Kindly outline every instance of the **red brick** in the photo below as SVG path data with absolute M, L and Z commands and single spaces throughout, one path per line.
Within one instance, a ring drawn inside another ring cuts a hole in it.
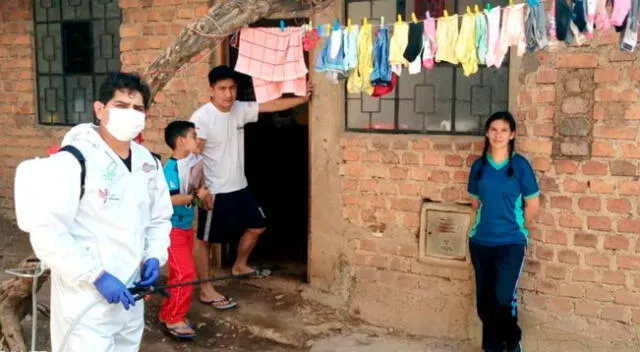
M 629 233 L 633 233 L 640 234 L 640 220 L 634 219 L 620 219 L 622 220 L 618 220 L 618 232 Z
M 399 248 L 399 253 L 401 256 L 410 257 L 417 257 L 418 253 L 417 243 L 416 245 L 404 245 Z
M 592 253 L 585 254 L 585 261 L 586 265 L 590 266 L 603 267 L 609 267 L 610 262 L 610 258 L 607 255 L 598 253 L 599 252 L 590 252 Z
M 552 196 L 551 199 L 551 208 L 560 209 L 571 209 L 572 207 L 572 200 L 570 197 L 564 196 Z
M 361 239 L 360 242 L 360 249 L 364 251 L 375 253 L 377 253 L 377 244 L 375 241 L 368 239 Z
M 410 229 L 418 229 L 420 225 L 420 219 L 417 213 L 404 213 L 402 220 L 402 224 L 406 227 Z
M 380 162 L 382 159 L 381 155 L 379 152 L 375 151 L 367 151 L 362 154 L 362 160 L 368 162 Z
M 557 79 L 557 70 L 553 69 L 545 68 L 539 68 L 536 74 L 536 83 L 541 84 L 546 84 L 555 83 Z
M 467 184 L 467 183 L 469 179 L 469 172 L 467 171 L 455 171 L 454 174 L 453 179 L 455 183 Z
M 640 309 L 633 309 L 632 312 L 632 322 L 635 324 L 640 324 Z
M 536 291 L 542 293 L 555 294 L 558 290 L 558 285 L 557 281 L 547 280 L 538 280 L 535 285 Z
M 539 228 L 535 227 L 530 227 L 528 228 L 529 232 L 529 238 L 530 240 L 539 241 L 543 241 L 543 236 L 542 232 Z
M 536 124 L 533 128 L 533 135 L 539 137 L 552 137 L 554 134 L 554 125 L 551 123 L 546 123 L 544 124 Z
M 630 120 L 640 120 L 640 105 L 636 104 L 629 106 L 629 108 L 625 110 L 624 118 Z
M 534 170 L 545 172 L 549 170 L 551 165 L 550 159 L 549 158 L 535 157 L 532 161 L 532 166 Z
M 535 274 L 540 272 L 541 268 L 541 263 L 538 261 L 529 258 L 525 258 L 525 265 L 523 269 L 524 272 Z
M 599 126 L 595 126 L 593 130 L 593 136 L 597 138 L 614 139 L 630 140 L 634 140 L 636 136 L 637 132 L 635 129 L 631 129 L 627 127 L 617 127 Z
M 366 204 L 366 198 L 363 197 L 358 195 L 343 195 L 343 204 L 348 205 L 362 205 Z
M 567 274 L 567 270 L 566 267 L 559 265 L 552 265 L 550 264 L 546 266 L 545 273 L 545 277 L 547 278 L 564 280 L 565 279 Z
M 598 194 L 610 194 L 614 193 L 615 189 L 615 183 L 611 183 L 599 180 L 590 180 L 589 183 L 589 187 L 593 193 Z
M 365 208 L 360 210 L 360 218 L 362 222 L 369 223 L 374 223 L 378 221 L 375 210 L 369 208 Z
M 591 216 L 587 217 L 587 224 L 588 228 L 594 230 L 607 231 L 611 230 L 612 226 L 612 222 L 611 221 L 608 217 L 602 216 Z
M 580 233 L 576 233 L 574 236 L 574 245 L 579 247 L 583 247 L 596 248 L 598 241 L 598 237 L 592 234 Z
M 431 147 L 431 143 L 428 139 L 424 138 L 413 140 L 411 142 L 411 148 L 415 150 L 429 150 Z
M 407 178 L 408 174 L 408 170 L 406 168 L 402 168 L 393 167 L 389 168 L 389 174 L 391 178 L 391 179 L 398 180 L 403 180 Z
M 606 270 L 602 272 L 602 274 L 601 283 L 615 285 L 619 285 L 624 286 L 626 283 L 626 277 L 624 272 L 618 271 L 614 271 Z
M 419 167 L 415 167 L 410 169 L 409 178 L 412 180 L 421 181 L 425 181 L 429 180 L 429 170 L 426 168 Z
M 588 301 L 581 300 L 575 302 L 575 306 L 574 311 L 576 315 L 592 317 L 597 317 L 600 309 L 599 306 L 593 303 Z
M 404 211 L 409 212 L 414 212 L 418 213 L 422 205 L 422 200 L 419 198 L 402 198 L 398 199 L 391 199 L 391 209 Z
M 545 242 L 548 243 L 557 244 L 561 244 L 563 245 L 567 243 L 567 236 L 565 232 L 557 230 L 547 230 L 545 236 Z
M 572 178 L 566 178 L 563 183 L 563 188 L 566 192 L 575 193 L 583 193 L 586 191 L 587 187 L 587 183 L 585 182 L 576 180 Z
M 389 264 L 389 258 L 388 256 L 380 255 L 375 255 L 371 257 L 369 261 L 369 265 L 374 266 L 380 268 L 386 268 Z
M 629 67 L 631 68 L 627 68 L 627 75 L 629 79 L 637 81 L 640 81 L 640 68 L 634 67 Z
M 547 305 L 547 310 L 550 312 L 562 314 L 563 313 L 569 313 L 573 311 L 573 303 L 570 299 L 562 297 L 549 297 Z
M 556 178 L 548 177 L 544 177 L 544 176 L 540 178 L 539 183 L 540 190 L 544 193 L 549 192 L 557 192 L 559 189 Z
M 619 92 L 621 101 L 626 102 L 636 102 L 640 97 L 640 93 L 637 88 L 625 88 L 620 94 Z
M 378 189 L 379 193 L 383 194 L 392 195 L 397 195 L 398 193 L 398 188 L 396 183 L 394 182 L 380 182 L 378 186 Z
M 425 153 L 423 160 L 423 164 L 428 165 L 436 166 L 441 164 L 442 162 L 442 157 L 440 154 L 434 153 Z
M 612 176 L 636 176 L 637 172 L 637 168 L 636 164 L 625 160 L 615 160 L 610 162 L 610 168 Z
M 623 236 L 619 235 L 612 235 L 605 237 L 604 246 L 605 249 L 620 250 L 625 250 L 629 248 L 629 239 Z
M 640 195 L 640 182 L 636 181 L 631 181 L 633 182 L 621 182 L 620 185 L 619 191 L 620 195 Z
M 369 260 L 371 256 L 372 255 L 369 255 L 361 253 L 355 253 L 353 257 L 353 261 L 352 264 L 355 265 L 359 265 L 361 266 L 368 265 Z
M 602 308 L 601 314 L 601 318 L 605 320 L 609 320 L 622 322 L 626 322 L 629 309 L 630 308 L 622 306 L 614 305 L 609 305 Z
M 582 224 L 581 223 L 581 218 L 575 215 L 571 214 L 561 214 L 559 218 L 559 224 L 561 227 L 572 228 L 581 228 Z
M 398 154 L 393 151 L 386 150 L 381 152 L 382 158 L 382 162 L 385 163 L 391 164 L 395 164 L 399 163 L 399 158 Z
M 342 151 L 342 159 L 345 161 L 358 161 L 360 158 L 360 151 L 355 149 L 346 149 Z
M 598 285 L 595 285 L 587 287 L 586 292 L 586 298 L 592 300 L 604 302 L 608 302 L 613 300 L 613 297 L 610 291 L 603 287 Z
M 549 261 L 553 261 L 554 255 L 554 248 L 550 246 L 542 245 L 537 245 L 535 249 L 536 258 L 542 260 Z
M 595 282 L 596 280 L 596 275 L 594 270 L 590 269 L 585 269 L 575 268 L 572 273 L 572 279 L 573 281 L 584 282 Z
M 463 160 L 462 156 L 453 154 L 455 155 L 446 155 L 445 160 L 445 165 L 448 166 L 459 167 L 463 166 Z
M 616 153 L 615 148 L 612 143 L 603 141 L 594 141 L 592 144 L 592 156 L 599 157 L 611 157 L 615 156 Z
M 404 258 L 400 257 L 392 257 L 392 258 L 389 264 L 389 269 L 391 270 L 404 272 L 408 272 L 410 269 L 410 261 Z
M 626 255 L 619 254 L 617 257 L 617 264 L 619 268 L 625 269 L 636 270 L 640 270 L 640 256 L 636 256 Z
M 525 296 L 525 304 L 528 310 L 535 310 L 546 311 L 547 302 L 548 298 L 546 296 L 537 294 L 538 293 L 526 293 Z
M 578 166 L 576 162 L 575 161 L 565 160 L 559 160 L 554 162 L 554 168 L 556 172 L 556 174 L 574 174 L 577 172 Z
M 536 139 L 522 138 L 518 140 L 519 148 L 522 151 L 526 153 L 530 153 L 550 155 L 552 151 L 553 143 L 548 139 Z
M 445 183 L 449 182 L 450 177 L 449 172 L 446 171 L 434 170 L 431 173 L 431 181 L 436 182 Z
M 358 181 L 353 179 L 343 179 L 342 184 L 343 190 L 348 190 L 353 191 L 358 189 Z
M 595 211 L 599 211 L 601 207 L 599 198 L 591 197 L 581 197 L 578 202 L 578 205 L 581 210 Z
M 371 192 L 375 190 L 378 184 L 378 180 L 362 180 L 359 182 L 360 186 L 360 191 L 364 193 L 369 192 Z
M 413 183 L 400 183 L 399 186 L 400 195 L 409 196 L 418 196 L 420 195 L 421 187 L 419 184 Z
M 600 162 L 596 161 L 589 161 L 582 165 L 582 172 L 584 175 L 588 175 L 592 176 L 594 175 L 599 176 L 603 176 L 608 174 L 608 165 L 605 163 Z
M 598 55 L 594 54 L 580 53 L 561 53 L 556 56 L 556 67 L 561 68 L 596 68 L 598 65 Z
M 566 297 L 579 298 L 584 298 L 585 294 L 585 291 L 583 285 L 577 284 L 573 284 L 565 283 L 560 285 L 559 295 Z
M 420 164 L 420 158 L 418 154 L 417 153 L 409 152 L 406 152 L 402 153 L 402 163 L 406 165 L 415 165 Z
M 390 147 L 394 150 L 404 150 L 408 149 L 409 145 L 409 141 L 407 140 L 394 140 L 392 143 L 392 147 Z
M 627 159 L 640 159 L 640 145 L 638 144 L 632 144 L 626 143 L 620 145 L 624 158 Z
M 571 264 L 578 264 L 579 262 L 579 254 L 575 251 L 568 249 L 565 248 L 558 251 L 558 260 L 560 263 Z
M 368 165 L 365 167 L 362 165 L 357 165 L 358 167 L 362 167 L 366 172 L 367 177 L 373 178 L 376 179 L 385 179 L 389 177 L 389 167 L 385 165 L 377 165 L 373 164 L 375 165 Z
M 351 165 L 345 165 L 344 170 L 344 174 L 354 177 L 359 178 L 364 177 L 365 171 L 365 169 L 363 165 L 349 164 Z
M 594 75 L 594 83 L 600 83 L 615 82 L 619 81 L 620 77 L 620 69 L 613 67 L 615 68 L 599 68 L 595 70 Z
M 615 213 L 630 213 L 631 211 L 631 202 L 627 199 L 609 199 L 607 203 L 607 207 L 608 211 Z

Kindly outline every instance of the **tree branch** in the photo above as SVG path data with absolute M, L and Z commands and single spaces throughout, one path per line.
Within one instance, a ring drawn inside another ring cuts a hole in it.
M 185 26 L 172 45 L 164 50 L 145 71 L 144 76 L 151 88 L 152 97 L 164 87 L 180 68 L 205 49 L 214 47 L 237 30 L 260 19 L 277 15 L 281 18 L 290 17 L 307 17 L 315 10 L 327 8 L 335 0 L 221 0 L 211 7 L 206 15 L 193 21 Z

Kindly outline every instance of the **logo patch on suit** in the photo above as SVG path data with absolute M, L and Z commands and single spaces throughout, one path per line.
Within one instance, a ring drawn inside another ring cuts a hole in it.
M 148 173 L 156 170 L 156 166 L 151 164 L 147 162 L 144 162 L 142 166 L 142 170 L 146 173 Z

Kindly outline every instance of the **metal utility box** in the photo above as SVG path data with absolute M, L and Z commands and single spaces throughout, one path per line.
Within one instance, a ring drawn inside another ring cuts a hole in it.
M 476 213 L 470 205 L 452 204 L 445 204 L 430 202 L 426 202 L 422 204 L 421 215 L 421 223 L 419 237 L 419 255 L 420 259 L 433 258 L 449 259 L 459 261 L 467 261 L 468 257 L 468 243 L 469 233 L 475 221 Z

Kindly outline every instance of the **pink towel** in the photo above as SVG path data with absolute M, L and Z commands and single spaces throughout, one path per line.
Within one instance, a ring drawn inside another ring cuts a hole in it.
M 240 36 L 239 54 L 235 68 L 236 71 L 251 76 L 253 80 L 256 102 L 261 103 L 279 98 L 284 93 L 292 93 L 299 96 L 306 96 L 306 78 L 307 70 L 304 60 L 302 44 L 303 30 L 299 27 L 286 27 L 283 33 L 280 28 L 242 28 Z

